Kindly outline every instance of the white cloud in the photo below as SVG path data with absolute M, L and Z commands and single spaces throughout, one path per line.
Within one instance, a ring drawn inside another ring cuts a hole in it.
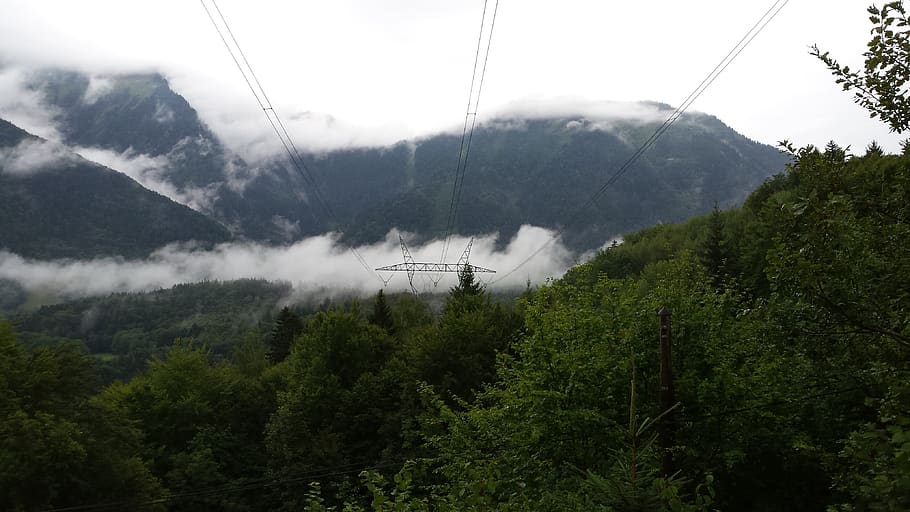
M 156 178 L 165 170 L 169 163 L 167 157 L 162 155 L 153 157 L 147 154 L 137 154 L 130 149 L 122 152 L 99 148 L 76 146 L 74 151 L 85 158 L 119 171 L 142 183 L 142 179 L 150 176 Z
M 244 162 L 242 163 L 232 155 L 228 154 L 225 166 L 223 170 L 223 174 L 226 180 L 226 184 L 229 189 L 237 193 L 242 193 L 246 186 L 258 176 L 262 170 L 262 166 L 269 163 L 265 161 L 259 163 L 259 165 L 248 165 Z
M 33 138 L 26 138 L 15 146 L 0 148 L 0 173 L 23 176 L 57 168 L 75 162 L 75 157 L 66 147 L 59 143 Z
M 194 187 L 179 189 L 165 178 L 166 171 L 169 165 L 169 161 L 166 155 L 152 156 L 145 154 L 137 154 L 131 149 L 121 152 L 105 149 L 90 147 L 77 147 L 73 150 L 84 158 L 98 163 L 127 175 L 145 187 L 179 203 L 201 212 L 210 212 L 217 195 L 218 189 L 217 185 L 202 188 Z
M 175 114 L 173 110 L 168 106 L 164 103 L 158 102 L 156 105 L 156 109 L 153 115 L 153 119 L 160 124 L 164 124 L 172 122 L 175 118 Z
M 293 108 L 277 109 L 284 127 L 299 150 L 316 153 L 346 148 L 366 148 L 390 146 L 406 138 L 416 136 L 415 132 L 393 121 L 364 124 L 357 124 L 340 119 L 327 114 L 311 112 L 295 112 Z M 222 112 L 205 116 L 205 121 L 226 145 L 247 161 L 257 163 L 276 158 L 286 158 L 286 151 L 269 122 L 260 111 L 240 112 Z
M 0 117 L 14 124 L 32 134 L 50 140 L 58 141 L 62 140 L 55 120 L 58 113 L 44 104 L 41 91 L 29 90 L 25 85 L 28 74 L 24 70 L 16 68 L 0 68 Z
M 578 97 L 567 97 L 545 98 L 537 97 L 511 102 L 490 112 L 492 119 L 481 123 L 486 127 L 501 130 L 523 131 L 527 129 L 527 121 L 554 119 L 567 120 L 563 128 L 568 131 L 601 131 L 615 134 L 627 144 L 634 145 L 634 141 L 629 139 L 628 124 L 643 124 L 664 123 L 676 108 L 654 102 L 633 102 L 595 101 Z M 681 123 L 698 122 L 706 117 L 703 113 L 690 110 L 679 119 Z
M 104 295 L 117 292 L 148 291 L 184 282 L 260 278 L 292 282 L 299 291 L 350 289 L 368 295 L 383 285 L 374 273 L 366 271 L 346 248 L 338 244 L 334 236 L 324 235 L 305 239 L 287 247 L 269 247 L 251 244 L 223 244 L 209 251 L 176 245 L 164 247 L 146 259 L 128 261 L 118 258 L 46 261 L 28 260 L 8 252 L 0 252 L 0 278 L 19 282 L 26 290 L 51 294 L 64 298 Z M 470 260 L 473 264 L 497 270 L 500 276 L 515 267 L 552 238 L 553 233 L 541 228 L 524 226 L 502 251 L 496 251 L 496 235 L 481 236 L 475 240 Z M 549 244 L 535 259 L 494 287 L 523 287 L 528 279 L 534 282 L 561 275 L 572 262 L 571 253 L 557 241 Z M 402 262 L 396 231 L 391 232 L 384 241 L 357 249 L 373 268 Z M 441 253 L 442 241 L 437 240 L 425 245 L 410 248 L 415 260 L 436 261 Z M 390 290 L 408 290 L 408 282 L 405 273 L 397 273 L 389 283 Z M 459 254 L 467 243 L 466 238 L 452 238 L 450 254 Z M 418 275 L 414 284 L 420 289 L 432 290 L 432 284 Z M 454 283 L 454 277 L 450 276 L 441 282 L 442 291 Z M 488 279 L 496 274 L 477 274 L 480 279 Z
M 93 75 L 89 77 L 89 83 L 82 99 L 85 104 L 93 104 L 100 98 L 109 93 L 114 88 L 114 81 L 109 77 Z
M 285 240 L 291 241 L 296 239 L 300 232 L 300 225 L 299 221 L 292 222 L 283 216 L 274 215 L 271 220 L 273 224 L 280 230 Z
M 661 122 L 667 118 L 672 111 L 672 107 L 662 106 L 652 102 L 593 101 L 582 97 L 569 96 L 565 97 L 537 97 L 514 101 L 497 108 L 487 115 L 507 119 L 522 119 L 529 120 L 553 118 L 582 118 L 592 121 L 611 121 L 622 120 L 648 122 Z

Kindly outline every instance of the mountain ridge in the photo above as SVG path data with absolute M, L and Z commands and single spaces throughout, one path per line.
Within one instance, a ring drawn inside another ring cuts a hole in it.
M 342 231 L 348 244 L 379 242 L 393 228 L 413 233 L 422 241 L 445 235 L 460 139 L 458 132 L 428 135 L 382 147 L 363 147 L 303 153 L 305 165 L 320 187 L 317 194 L 295 168 L 279 157 L 251 164 L 225 146 L 184 98 L 172 90 L 166 78 L 159 74 L 93 78 L 70 72 L 47 72 L 32 76 L 30 88 L 43 93 L 48 105 L 59 112 L 60 131 L 68 144 L 146 153 L 163 161 L 153 176 L 174 185 L 178 193 L 200 191 L 210 201 L 198 209 L 230 229 L 232 238 L 279 245 L 329 231 Z M 601 102 L 587 115 L 573 114 L 540 104 L 518 112 L 508 110 L 478 125 L 473 136 L 455 231 L 462 234 L 499 233 L 505 242 L 523 223 L 564 230 L 564 240 L 575 250 L 593 249 L 619 234 L 662 222 L 673 222 L 706 212 L 716 203 L 728 207 L 739 203 L 768 176 L 782 169 L 786 160 L 777 150 L 744 137 L 714 116 L 697 112 L 685 114 L 595 205 L 576 211 L 635 152 L 674 108 L 661 102 Z M 129 125 L 145 128 L 141 130 L 115 130 L 110 127 Z M 569 217 L 585 219 L 566 226 Z M 324 196 L 327 209 L 315 199 Z
M 24 257 L 46 259 L 115 256 L 129 258 L 144 257 L 160 247 L 170 243 L 195 241 L 203 247 L 226 241 L 230 238 L 227 230 L 212 220 L 187 207 L 143 187 L 125 175 L 84 159 L 60 146 L 30 134 L 0 118 L 0 250 L 11 251 Z

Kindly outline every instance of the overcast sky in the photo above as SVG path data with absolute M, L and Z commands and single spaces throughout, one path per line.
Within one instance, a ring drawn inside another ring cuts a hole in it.
M 321 121 L 293 134 L 305 147 L 383 143 L 458 126 L 464 116 L 483 1 L 409 0 L 256 1 L 220 0 L 219 5 L 276 108 L 288 120 L 307 112 L 332 115 L 334 125 Z M 678 105 L 773 2 L 766 0 L 657 0 L 645 3 L 596 0 L 501 0 L 479 112 L 481 120 L 515 103 L 565 102 L 653 100 Z M 243 145 L 269 128 L 199 2 L 188 0 L 0 0 L 0 62 L 11 68 L 69 67 L 97 74 L 155 70 L 163 72 L 228 144 Z M 793 0 L 691 108 L 715 115 L 745 136 L 770 144 L 785 138 L 797 144 L 823 144 L 831 138 L 859 152 L 873 138 L 889 150 L 897 151 L 899 139 L 852 102 L 849 95 L 839 90 L 824 66 L 806 53 L 815 42 L 845 63 L 858 67 L 870 32 L 863 0 Z

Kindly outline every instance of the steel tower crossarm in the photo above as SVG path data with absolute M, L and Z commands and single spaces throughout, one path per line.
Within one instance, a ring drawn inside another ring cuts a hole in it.
M 375 271 L 400 272 L 407 272 L 411 273 L 418 272 L 441 273 L 459 273 L 464 271 L 468 267 L 475 273 L 494 273 L 497 271 L 469 264 L 432 263 L 414 262 L 407 262 L 388 266 L 376 268 Z
M 474 273 L 495 273 L 494 270 L 489 269 L 470 264 L 468 260 L 473 243 L 473 238 L 469 241 L 467 246 L 458 263 L 454 264 L 440 262 L 436 263 L 415 262 L 408 249 L 403 237 L 399 235 L 400 244 L 404 261 L 403 263 L 376 268 L 376 272 L 406 272 L 412 292 L 418 294 L 417 290 L 414 286 L 413 280 L 415 273 L 427 273 L 439 275 L 446 273 L 458 273 L 460 274 L 469 269 Z M 438 284 L 438 279 L 435 279 L 434 284 Z M 388 282 L 384 278 L 383 282 Z

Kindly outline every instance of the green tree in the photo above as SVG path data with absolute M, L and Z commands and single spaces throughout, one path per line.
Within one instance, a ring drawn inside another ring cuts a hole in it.
M 391 310 L 386 301 L 384 293 L 382 289 L 380 289 L 375 298 L 373 310 L 367 319 L 370 323 L 384 329 L 390 334 L 395 335 L 395 326 Z
M 850 498 L 849 502 L 841 504 L 836 510 L 849 511 L 886 511 L 910 509 L 910 414 L 910 391 L 904 375 L 889 372 L 882 376 L 891 381 L 889 394 L 879 403 L 880 410 L 876 421 L 865 423 L 848 437 L 840 454 L 844 469 L 836 478 L 836 486 Z
M 847 158 L 844 150 L 830 143 L 823 151 L 809 147 L 797 151 L 791 170 L 798 184 L 793 196 L 774 210 L 780 230 L 768 255 L 768 274 L 772 292 L 766 305 L 781 330 L 791 336 L 793 345 L 810 363 L 817 380 L 827 382 L 835 397 L 817 400 L 826 425 L 812 429 L 815 448 L 837 463 L 829 466 L 837 488 L 848 495 L 842 510 L 900 510 L 910 476 L 902 447 L 908 402 L 905 383 L 910 343 L 910 330 L 905 307 L 910 296 L 905 285 L 910 276 L 910 251 L 903 241 L 910 235 L 910 156 L 879 155 L 875 151 L 864 157 Z
M 872 141 L 866 148 L 866 152 L 864 156 L 867 157 L 884 156 L 884 150 L 876 141 Z
M 610 510 L 620 496 L 635 481 L 641 484 L 638 505 L 659 504 L 654 509 L 709 505 L 709 496 L 697 494 L 695 482 L 706 481 L 704 470 L 714 473 L 718 507 L 733 510 L 816 510 L 829 498 L 828 481 L 812 451 L 800 449 L 805 437 L 803 414 L 814 418 L 813 410 L 765 410 L 764 402 L 785 401 L 804 392 L 806 368 L 795 349 L 785 348 L 792 340 L 770 328 L 761 309 L 751 309 L 729 289 L 718 293 L 692 251 L 681 251 L 670 261 L 652 262 L 639 275 L 615 280 L 602 275 L 592 282 L 583 274 L 594 270 L 585 266 L 576 269 L 577 284 L 561 281 L 542 287 L 525 305 L 524 336 L 516 338 L 509 350 L 500 352 L 497 377 L 477 391 L 475 400 L 447 402 L 444 394 L 430 401 L 438 414 L 425 421 L 425 434 L 438 453 L 436 474 L 445 475 L 447 492 L 462 509 L 479 502 L 492 509 Z M 629 468 L 629 379 L 633 365 L 638 369 L 640 415 L 634 426 L 659 414 L 654 386 L 657 380 L 657 307 L 669 304 L 674 312 L 674 367 L 677 396 L 684 406 L 678 413 L 676 460 L 687 479 L 660 482 L 652 472 L 655 466 L 642 442 L 637 476 L 632 478 Z
M 400 294 L 396 299 L 391 306 L 393 322 L 396 328 L 396 334 L 401 338 L 407 337 L 408 333 L 421 329 L 433 324 L 435 321 L 435 316 L 427 303 L 419 297 L 412 294 Z
M 101 396 L 115 410 L 136 424 L 143 434 L 143 444 L 140 452 L 150 463 L 153 472 L 171 492 L 177 492 L 239 484 L 249 479 L 262 479 L 266 466 L 263 434 L 267 420 L 276 405 L 274 399 L 258 378 L 249 376 L 229 362 L 211 363 L 211 352 L 185 341 L 177 341 L 164 358 L 152 361 L 147 371 L 137 376 L 128 383 L 117 383 L 106 389 Z M 247 510 L 254 509 L 262 496 L 253 491 L 240 494 L 208 494 L 197 497 L 191 496 L 172 502 L 169 510 Z
M 296 338 L 303 332 L 303 323 L 300 317 L 286 306 L 279 313 L 270 337 L 270 359 L 275 363 L 283 361 L 287 358 L 290 353 Z
M 232 359 L 237 368 L 247 376 L 255 378 L 261 375 L 268 369 L 270 360 L 268 350 L 265 344 L 257 334 L 252 332 L 247 334 L 233 347 L 232 354 Z
M 450 296 L 454 299 L 458 300 L 464 297 L 477 296 L 483 294 L 483 285 L 476 280 L 473 268 L 470 264 L 465 264 L 463 268 L 458 273 L 458 283 L 450 291 Z
M 115 501 L 143 501 L 155 498 L 162 492 L 159 482 L 152 475 L 140 455 L 140 436 L 127 419 L 120 415 L 104 401 L 93 397 L 96 379 L 91 360 L 79 347 L 67 344 L 28 350 L 18 343 L 10 325 L 0 321 L 0 509 L 17 511 L 39 510 Z
M 475 281 L 472 269 L 467 265 L 459 275 L 459 283 L 450 290 L 441 317 L 436 325 L 419 331 L 415 334 L 407 356 L 416 370 L 418 380 L 431 384 L 444 397 L 468 400 L 485 384 L 493 382 L 496 376 L 495 366 L 497 354 L 506 350 L 522 327 L 522 318 L 515 310 L 502 304 L 493 302 L 480 284 Z
M 825 63 L 836 78 L 836 83 L 841 84 L 844 91 L 854 91 L 854 101 L 869 111 L 871 117 L 881 119 L 895 132 L 902 132 L 910 128 L 910 99 L 907 94 L 907 87 L 910 80 L 910 21 L 902 1 L 892 1 L 879 8 L 872 6 L 868 8 L 873 36 L 868 45 L 868 50 L 864 52 L 865 62 L 863 71 L 856 71 L 840 64 L 826 52 L 822 52 L 815 44 L 810 53 Z
M 800 150 L 791 171 L 799 177 L 798 199 L 779 210 L 779 223 L 789 228 L 778 236 L 776 246 L 769 256 L 769 273 L 781 300 L 800 301 L 813 308 L 806 311 L 821 332 L 833 332 L 843 327 L 874 336 L 876 346 L 893 343 L 910 349 L 910 326 L 907 322 L 904 305 L 909 297 L 904 281 L 910 277 L 910 250 L 902 240 L 910 235 L 910 191 L 909 157 L 900 156 L 847 158 L 843 149 L 830 145 L 823 152 L 811 147 Z M 861 356 L 868 360 L 872 354 L 867 352 Z
M 720 288 L 728 273 L 730 254 L 727 248 L 727 244 L 724 233 L 724 222 L 720 211 L 716 203 L 708 218 L 707 235 L 702 245 L 699 256 L 702 263 L 706 268 L 711 277 L 715 288 Z
M 395 425 L 387 422 L 395 420 L 399 397 L 392 385 L 383 379 L 382 369 L 394 353 L 395 342 L 386 331 L 365 321 L 356 306 L 348 310 L 333 309 L 313 315 L 287 361 L 286 390 L 278 393 L 278 407 L 267 426 L 267 444 L 270 470 L 277 476 L 291 476 L 317 468 L 353 464 L 369 465 L 380 461 L 387 447 L 397 441 L 399 433 Z M 289 509 L 302 505 L 306 498 L 305 489 L 289 488 L 283 496 L 284 506 Z

